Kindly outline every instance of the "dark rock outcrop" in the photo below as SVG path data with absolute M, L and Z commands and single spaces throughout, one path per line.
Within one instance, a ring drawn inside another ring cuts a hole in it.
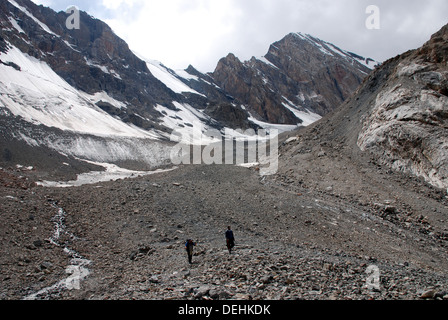
M 372 59 L 366 59 L 342 50 L 331 44 L 307 35 L 292 33 L 281 40 L 271 45 L 266 56 L 259 59 L 253 57 L 250 61 L 242 62 L 231 53 L 225 58 L 221 59 L 212 75 L 217 84 L 243 104 L 249 106 L 254 115 L 267 122 L 285 124 L 297 124 L 297 119 L 291 109 L 310 110 L 322 116 L 336 108 L 354 92 L 374 65 Z M 368 63 L 372 64 L 367 68 Z
M 448 45 L 448 26 L 445 26 L 418 50 L 409 51 L 387 61 L 368 76 L 352 97 L 322 120 L 307 128 L 304 134 L 321 148 L 328 147 L 338 150 L 345 150 L 344 156 L 349 156 L 354 159 L 369 158 L 371 162 L 399 172 L 422 178 L 435 187 L 444 189 L 448 188 L 448 131 L 448 98 L 446 94 L 448 79 L 447 51 Z M 305 152 L 304 146 L 300 147 L 296 142 L 291 144 L 291 150 L 299 149 Z M 294 163 L 299 161 L 297 157 L 288 160 Z

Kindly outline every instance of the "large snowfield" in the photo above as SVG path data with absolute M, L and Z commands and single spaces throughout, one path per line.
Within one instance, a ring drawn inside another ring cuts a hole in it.
M 13 63 L 20 67 L 20 71 L 10 66 L 0 64 L 0 98 L 1 106 L 7 108 L 13 115 L 21 117 L 27 121 L 32 123 L 80 133 L 102 136 L 134 137 L 141 138 L 157 138 L 157 135 L 127 124 L 109 115 L 94 104 L 100 101 L 105 101 L 119 108 L 123 108 L 123 103 L 115 100 L 103 92 L 93 95 L 89 95 L 72 87 L 60 77 L 45 63 L 23 53 L 17 48 L 12 46 L 6 54 L 0 54 L 0 59 L 7 63 Z

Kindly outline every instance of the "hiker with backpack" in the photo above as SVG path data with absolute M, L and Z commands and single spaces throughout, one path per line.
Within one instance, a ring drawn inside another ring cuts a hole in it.
M 194 240 L 188 239 L 185 244 L 185 248 L 187 252 L 188 258 L 189 263 L 192 264 L 193 252 L 194 246 L 196 246 L 196 243 L 192 241 Z
M 230 226 L 228 226 L 228 231 L 227 229 L 225 236 L 226 234 L 226 239 L 227 247 L 230 255 L 232 253 L 232 249 L 235 247 L 235 240 L 233 231 L 232 231 Z

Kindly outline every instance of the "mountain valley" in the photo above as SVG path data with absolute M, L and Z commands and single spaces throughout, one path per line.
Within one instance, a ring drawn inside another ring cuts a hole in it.
M 444 300 L 448 300 L 448 201 L 446 117 L 447 113 L 448 67 L 447 60 L 448 26 L 444 27 L 419 49 L 409 51 L 380 64 L 303 33 L 292 33 L 270 46 L 267 55 L 243 62 L 232 53 L 220 60 L 214 72 L 203 73 L 190 66 L 185 70 L 173 70 L 156 61 L 140 58 L 104 23 L 81 11 L 81 30 L 64 29 L 66 15 L 25 0 L 0 0 L 0 282 L 0 300 Z M 212 130 L 230 133 L 227 139 L 248 139 L 237 130 L 279 130 L 278 172 L 263 176 L 263 161 L 238 165 L 173 165 L 170 159 L 175 141 L 170 139 L 174 129 L 185 135 Z M 236 249 L 229 255 L 224 237 L 228 225 L 232 227 L 236 237 Z M 189 265 L 184 246 L 186 239 L 197 241 L 193 263 Z

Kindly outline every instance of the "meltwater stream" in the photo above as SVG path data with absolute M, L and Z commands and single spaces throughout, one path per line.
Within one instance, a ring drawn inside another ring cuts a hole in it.
M 59 207 L 55 204 L 51 205 L 57 210 L 57 214 L 53 217 L 52 221 L 54 224 L 54 231 L 49 240 L 53 245 L 63 248 L 63 251 L 71 258 L 70 265 L 66 267 L 66 272 L 69 276 L 50 287 L 45 288 L 33 294 L 26 296 L 23 300 L 35 300 L 45 296 L 65 290 L 80 290 L 80 282 L 89 276 L 90 272 L 87 267 L 90 265 L 91 261 L 84 258 L 78 253 L 67 246 L 67 245 L 59 242 L 62 234 L 68 235 L 73 240 L 79 239 L 77 237 L 66 230 L 65 221 L 67 214 L 64 209 Z

